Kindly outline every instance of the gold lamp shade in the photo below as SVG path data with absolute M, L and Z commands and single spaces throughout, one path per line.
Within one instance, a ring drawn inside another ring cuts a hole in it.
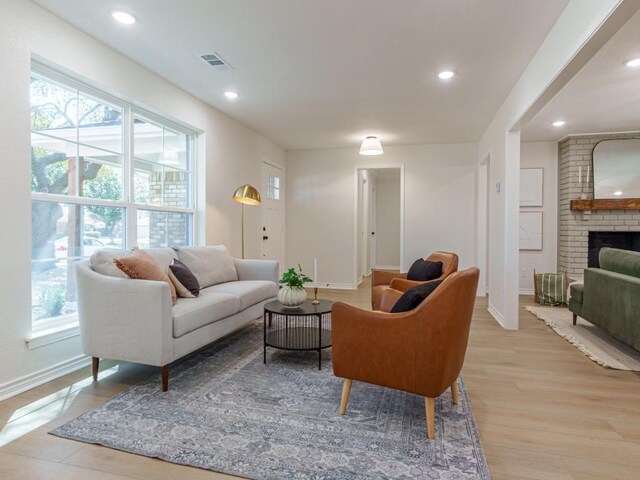
M 256 188 L 249 184 L 245 184 L 237 188 L 232 198 L 236 201 L 242 204 L 253 205 L 261 205 L 261 197 L 259 193 Z

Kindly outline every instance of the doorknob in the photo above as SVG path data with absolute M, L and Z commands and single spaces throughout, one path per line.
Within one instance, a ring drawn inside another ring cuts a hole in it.
M 263 236 L 263 240 L 268 240 L 269 237 L 267 236 Z

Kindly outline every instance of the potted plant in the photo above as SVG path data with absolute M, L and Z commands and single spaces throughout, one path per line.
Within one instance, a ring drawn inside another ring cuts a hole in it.
M 282 285 L 277 295 L 277 300 L 285 306 L 289 308 L 295 308 L 301 305 L 305 301 L 307 296 L 303 285 L 313 280 L 302 272 L 302 268 L 300 264 L 298 264 L 298 271 L 296 272 L 295 267 L 288 269 L 283 275 L 279 282 Z

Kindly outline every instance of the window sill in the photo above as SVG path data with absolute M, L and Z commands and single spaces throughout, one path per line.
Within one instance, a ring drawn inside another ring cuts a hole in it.
M 49 326 L 34 330 L 30 338 L 26 339 L 26 342 L 28 349 L 33 349 L 38 348 L 58 342 L 67 339 L 79 336 L 80 332 L 79 326 L 77 322 L 77 317 L 75 317 L 75 321 L 68 322 L 61 324 Z

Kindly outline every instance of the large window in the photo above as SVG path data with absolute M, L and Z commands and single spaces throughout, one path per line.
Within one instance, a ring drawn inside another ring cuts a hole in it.
M 192 158 L 195 134 L 188 129 L 144 111 L 40 65 L 34 65 L 31 80 L 32 250 L 32 318 L 35 325 L 43 326 L 58 322 L 75 321 L 76 301 L 73 271 L 74 262 L 87 257 L 99 248 L 125 248 L 137 245 L 143 248 L 192 244 L 194 207 Z

